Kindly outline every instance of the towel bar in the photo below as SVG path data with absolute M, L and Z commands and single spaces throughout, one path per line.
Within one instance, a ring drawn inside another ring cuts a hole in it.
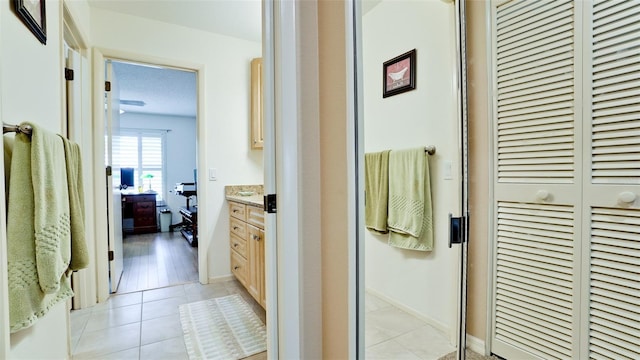
M 431 155 L 435 154 L 436 150 L 436 147 L 434 145 L 430 145 L 425 147 L 425 152 Z
M 21 133 L 22 133 L 29 136 L 32 134 L 32 127 L 28 125 L 13 125 L 3 124 L 3 134 L 10 132 Z

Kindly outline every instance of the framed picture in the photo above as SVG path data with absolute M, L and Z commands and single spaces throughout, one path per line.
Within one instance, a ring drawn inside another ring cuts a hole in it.
M 415 77 L 416 75 L 416 48 L 410 51 L 396 57 L 383 63 L 383 98 L 384 98 L 411 90 L 415 89 L 416 85 Z
M 15 8 L 18 15 L 20 16 L 22 20 L 42 44 L 46 44 L 46 25 L 45 4 L 45 0 L 14 0 Z

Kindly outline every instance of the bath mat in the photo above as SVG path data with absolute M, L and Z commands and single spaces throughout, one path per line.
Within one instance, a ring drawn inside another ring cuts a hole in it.
M 179 310 L 185 343 L 190 360 L 200 359 L 225 360 L 240 359 L 266 350 L 266 327 L 240 295 L 235 294 L 228 296 L 180 305 Z

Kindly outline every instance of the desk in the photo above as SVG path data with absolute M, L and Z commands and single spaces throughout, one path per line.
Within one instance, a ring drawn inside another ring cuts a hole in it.
M 156 194 L 142 193 L 135 193 L 133 194 L 122 194 L 122 209 L 123 231 L 126 233 L 132 233 L 136 234 L 157 232 L 156 198 Z
M 182 222 L 177 225 L 182 225 L 181 233 L 185 239 L 189 242 L 190 245 L 194 247 L 198 245 L 198 239 L 197 230 L 198 226 L 197 213 L 197 207 L 193 206 L 189 207 L 181 207 L 179 211 L 182 217 Z

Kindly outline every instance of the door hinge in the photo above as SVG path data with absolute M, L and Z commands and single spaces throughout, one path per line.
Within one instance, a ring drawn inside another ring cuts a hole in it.
M 112 176 L 112 168 L 110 165 L 106 167 L 106 176 Z
M 65 80 L 69 81 L 73 81 L 74 79 L 74 70 L 69 68 L 65 68 L 64 70 Z
M 108 261 L 113 261 L 115 257 L 114 255 L 114 251 L 108 251 Z
M 111 82 L 109 81 L 105 81 L 105 90 L 106 92 L 110 92 L 111 90 Z
M 268 213 L 276 213 L 277 211 L 277 207 L 276 194 L 268 194 L 264 196 L 264 211 Z
M 451 248 L 453 244 L 462 244 L 467 241 L 466 237 L 466 233 L 465 229 L 468 224 L 468 216 L 457 217 L 453 217 L 452 214 L 449 214 L 449 248 Z

